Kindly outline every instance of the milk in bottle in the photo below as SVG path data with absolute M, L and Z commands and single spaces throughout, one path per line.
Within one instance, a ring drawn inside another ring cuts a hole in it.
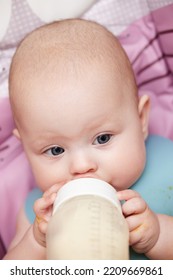
M 95 259 L 108 259 L 112 260 L 119 259 L 129 259 L 129 233 L 126 221 L 122 214 L 120 204 L 116 196 L 116 190 L 109 184 L 101 180 L 90 178 L 80 178 L 82 179 L 73 180 L 62 187 L 59 191 L 54 205 L 53 214 L 48 225 L 47 238 L 47 259 L 67 259 L 71 260 L 77 259 L 82 260 L 86 259 L 90 260 Z

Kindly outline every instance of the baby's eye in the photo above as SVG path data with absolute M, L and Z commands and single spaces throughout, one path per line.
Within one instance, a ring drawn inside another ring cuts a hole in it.
M 111 140 L 112 135 L 110 134 L 101 134 L 103 135 L 99 135 L 94 142 L 94 144 L 104 144 L 108 142 L 109 142 L 110 138 Z
M 51 148 L 44 152 L 48 155 L 51 156 L 57 156 L 63 153 L 64 153 L 65 150 L 61 147 L 57 146 L 55 146 Z

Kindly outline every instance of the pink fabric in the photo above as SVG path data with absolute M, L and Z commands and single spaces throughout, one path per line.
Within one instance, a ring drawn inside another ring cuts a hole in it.
M 120 40 L 128 55 L 132 63 L 139 88 L 139 94 L 146 92 L 151 96 L 152 104 L 151 114 L 149 128 L 151 133 L 153 133 L 168 137 L 173 140 L 173 79 L 172 75 L 173 67 L 173 4 L 155 11 L 139 20 L 129 25 L 127 29 L 119 36 Z M 0 234 L 6 247 L 8 246 L 15 232 L 16 216 L 29 190 L 33 188 L 35 183 L 29 165 L 19 141 L 11 134 L 14 127 L 8 97 L 0 99 L 0 226 Z M 8 92 L 7 83 L 8 75 L 8 71 L 12 55 L 15 49 L 16 45 L 26 33 L 25 31 L 29 32 L 38 26 L 44 24 L 31 10 L 26 1 L 14 0 L 12 6 L 12 18 L 6 35 L 0 44 L 0 48 L 4 50 L 4 58 L 1 59 L 2 72 L 0 76 L 0 91 L 4 91 L 4 95 Z M 116 10 L 114 3 L 110 0 L 112 9 L 104 13 L 101 4 L 108 2 L 101 0 L 95 5 L 95 9 L 93 13 L 86 13 L 86 17 L 90 19 L 95 19 L 101 23 L 108 22 L 107 26 L 111 31 L 115 33 L 115 26 L 111 24 L 114 20 L 111 12 L 115 14 Z M 14 34 L 18 34 L 20 25 L 22 31 L 14 42 Z M 21 20 L 19 13 L 24 15 Z M 96 8 L 100 11 L 97 15 Z M 108 4 L 105 4 L 104 8 L 105 10 Z M 3 88 L 1 86 L 4 82 Z M 106 20 L 110 18 L 110 21 Z
M 20 143 L 12 134 L 12 130 L 14 126 L 13 122 L 8 98 L 0 99 L 0 159 L 0 226 L 0 232 L 5 246 L 7 247 L 13 236 L 15 232 L 16 216 L 23 203 L 23 201 L 27 194 L 29 190 L 34 187 L 34 180 L 27 160 L 23 151 L 22 147 Z
M 121 34 L 119 38 L 127 53 L 132 63 L 133 68 L 135 72 L 137 82 L 139 89 L 139 94 L 148 93 L 151 98 L 151 111 L 149 127 L 150 133 L 164 136 L 173 140 L 173 15 L 173 4 L 157 10 L 132 24 Z

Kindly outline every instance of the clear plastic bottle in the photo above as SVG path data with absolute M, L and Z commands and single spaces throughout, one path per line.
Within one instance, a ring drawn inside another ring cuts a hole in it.
M 77 259 L 82 260 L 86 259 L 90 260 L 95 259 L 99 260 L 100 259 L 129 259 L 129 233 L 127 224 L 121 212 L 121 207 L 116 195 L 116 191 L 112 186 L 105 182 L 97 179 L 89 178 L 83 178 L 71 181 L 63 186 L 59 191 L 54 205 L 53 214 L 48 225 L 47 238 L 47 259 L 66 259 L 73 260 Z

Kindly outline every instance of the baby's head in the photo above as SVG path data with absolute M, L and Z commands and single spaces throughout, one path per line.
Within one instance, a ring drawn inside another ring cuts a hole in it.
M 56 183 L 61 186 L 68 181 L 82 177 L 92 177 L 104 180 L 111 184 L 118 190 L 125 189 L 131 186 L 140 176 L 145 166 L 145 139 L 148 133 L 148 121 L 149 101 L 147 95 L 139 99 L 137 95 L 137 89 L 133 73 L 128 59 L 117 39 L 107 30 L 100 25 L 93 22 L 77 19 L 72 19 L 53 23 L 42 27 L 29 34 L 22 42 L 17 50 L 12 62 L 9 81 L 10 99 L 16 125 L 15 133 L 21 140 L 33 170 L 38 185 L 43 191 Z

